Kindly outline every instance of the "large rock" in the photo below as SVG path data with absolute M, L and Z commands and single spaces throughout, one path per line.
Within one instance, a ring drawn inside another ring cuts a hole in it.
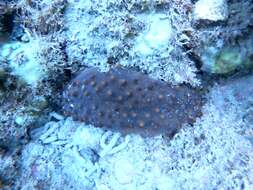
M 228 8 L 227 1 L 225 0 L 199 0 L 195 5 L 193 15 L 194 13 L 195 20 L 201 20 L 218 21 L 222 21 L 227 19 L 228 15 Z

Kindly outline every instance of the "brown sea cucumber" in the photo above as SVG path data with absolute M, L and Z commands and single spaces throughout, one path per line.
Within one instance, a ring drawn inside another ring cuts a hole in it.
M 74 120 L 82 121 L 88 124 L 92 124 L 97 127 L 104 127 L 110 130 L 119 132 L 123 134 L 136 133 L 145 136 L 152 136 L 162 134 L 172 136 L 180 129 L 183 124 L 188 123 L 193 124 L 196 118 L 202 115 L 201 109 L 204 103 L 203 91 L 195 89 L 187 85 L 181 85 L 175 86 L 162 81 L 155 80 L 144 74 L 134 71 L 121 68 L 112 69 L 108 72 L 99 72 L 95 67 L 81 72 L 77 77 L 73 79 L 63 92 L 63 110 L 65 115 L 72 116 Z

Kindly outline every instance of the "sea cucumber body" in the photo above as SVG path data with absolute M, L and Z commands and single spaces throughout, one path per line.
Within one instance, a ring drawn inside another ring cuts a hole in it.
M 145 136 L 150 136 L 162 134 L 172 136 L 179 130 L 184 123 L 193 123 L 197 117 L 201 117 L 201 111 L 204 101 L 202 92 L 185 85 L 176 86 L 160 81 L 152 79 L 146 75 L 138 72 L 120 68 L 111 69 L 108 73 L 100 72 L 95 68 L 91 68 L 81 72 L 77 77 L 73 79 L 63 92 L 63 110 L 65 115 L 72 116 L 74 120 L 82 121 L 88 124 L 92 124 L 96 127 L 103 127 L 110 130 L 119 132 L 123 134 L 136 133 Z

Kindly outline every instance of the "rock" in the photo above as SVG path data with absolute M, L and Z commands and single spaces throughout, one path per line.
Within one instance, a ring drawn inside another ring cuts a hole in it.
M 225 0 L 199 0 L 195 5 L 193 13 L 194 16 L 196 21 L 200 20 L 217 21 L 223 21 L 227 19 L 228 17 L 228 8 L 227 1 Z
M 146 31 L 140 35 L 137 39 L 135 47 L 134 47 L 137 52 L 145 56 L 151 55 L 156 50 L 161 49 L 168 48 L 168 43 L 171 39 L 173 36 L 173 30 L 171 22 L 168 18 L 168 16 L 164 14 L 155 14 L 150 16 L 149 21 L 149 26 Z
M 237 45 L 232 46 L 230 45 L 225 45 L 224 47 L 218 48 L 212 47 L 212 46 L 207 48 L 202 52 L 201 59 L 203 63 L 201 70 L 202 70 L 209 73 L 216 74 L 220 74 L 225 75 L 233 73 L 237 71 L 247 71 L 253 68 L 253 62 L 252 58 L 253 54 L 253 47 L 252 45 L 253 39 L 252 37 L 241 42 Z

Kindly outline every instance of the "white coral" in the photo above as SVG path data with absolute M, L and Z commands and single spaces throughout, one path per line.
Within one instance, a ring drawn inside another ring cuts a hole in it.
M 118 152 L 126 147 L 130 139 L 130 137 L 128 136 L 126 136 L 125 141 L 119 145 L 117 147 L 116 145 L 120 137 L 120 134 L 118 133 L 112 135 L 112 133 L 110 132 L 106 132 L 102 137 L 100 143 L 100 147 L 101 145 L 102 151 L 100 152 L 100 156 L 103 157 L 106 155 L 110 155 L 115 153 Z M 106 142 L 111 134 L 112 136 L 112 137 L 108 144 Z

